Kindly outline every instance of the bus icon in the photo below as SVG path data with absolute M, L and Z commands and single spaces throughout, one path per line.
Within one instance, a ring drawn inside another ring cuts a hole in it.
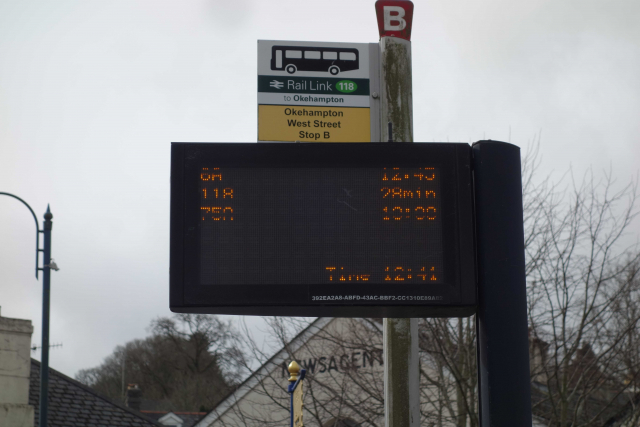
M 332 75 L 336 75 L 341 72 L 355 70 L 359 70 L 359 51 L 355 48 L 346 48 L 291 46 L 272 46 L 271 70 L 286 70 L 289 74 L 293 74 L 297 71 L 315 71 L 328 72 Z

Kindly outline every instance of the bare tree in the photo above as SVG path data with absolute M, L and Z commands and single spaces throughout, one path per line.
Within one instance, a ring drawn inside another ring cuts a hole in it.
M 224 322 L 216 316 L 200 314 L 176 314 L 171 318 L 159 318 L 152 322 L 151 330 L 155 336 L 162 337 L 172 343 L 174 350 L 180 354 L 184 363 L 184 367 L 175 367 L 185 374 L 200 374 L 214 368 L 219 369 L 226 381 L 230 384 L 238 383 L 245 373 L 244 367 L 245 363 L 238 333 L 230 322 Z
M 579 185 L 574 182 L 566 191 L 550 190 L 540 194 L 532 205 L 537 210 L 530 216 L 537 225 L 535 234 L 529 235 L 527 274 L 530 335 L 536 358 L 532 371 L 533 382 L 534 410 L 544 414 L 550 425 L 593 426 L 602 425 L 610 418 L 615 416 L 633 395 L 633 385 L 638 375 L 638 349 L 636 338 L 640 317 L 636 306 L 640 301 L 638 268 L 640 256 L 636 246 L 624 247 L 625 234 L 637 213 L 636 206 L 637 186 L 632 183 L 616 191 L 610 173 L 598 181 L 590 170 Z
M 551 426 L 591 426 L 610 425 L 617 420 L 634 425 L 633 416 L 638 421 L 640 350 L 638 331 L 640 316 L 640 252 L 637 245 L 623 245 L 637 212 L 637 185 L 633 182 L 617 190 L 610 173 L 598 181 L 590 170 L 578 184 L 571 178 L 568 188 L 562 189 L 570 173 L 555 184 L 548 178 L 541 181 L 534 179 L 540 160 L 535 147 L 523 160 L 523 202 L 529 314 L 533 413 Z M 477 426 L 477 371 L 475 355 L 475 321 L 471 319 L 424 319 L 420 328 L 421 350 L 433 368 L 422 372 L 423 380 L 433 387 L 423 389 L 422 399 L 433 399 L 441 409 L 430 415 L 436 425 Z
M 452 319 L 421 319 L 419 330 L 419 342 L 421 354 L 421 401 L 430 405 L 423 405 L 422 420 L 435 426 L 444 426 L 477 427 L 479 424 L 477 406 L 477 379 L 475 334 L 475 317 Z
M 78 371 L 77 379 L 109 397 L 118 400 L 122 399 L 123 382 L 138 384 L 143 391 L 144 409 L 191 411 L 207 410 L 214 407 L 220 399 L 232 391 L 243 373 L 244 357 L 237 342 L 237 333 L 230 323 L 225 323 L 215 316 L 182 314 L 169 318 L 160 318 L 152 322 L 150 329 L 152 335 L 144 339 L 138 339 L 117 347 L 99 367 Z

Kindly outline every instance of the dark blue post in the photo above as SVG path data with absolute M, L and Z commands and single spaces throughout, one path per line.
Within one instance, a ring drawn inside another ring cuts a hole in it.
M 292 388 L 294 384 L 290 384 L 288 387 L 288 391 L 290 395 L 290 427 L 294 427 L 294 411 L 293 392 Z
M 479 141 L 473 145 L 473 152 L 478 272 L 477 346 L 478 360 L 480 426 L 485 427 L 527 427 L 532 425 L 528 341 L 523 215 L 520 151 L 518 146 L 496 141 Z
M 52 215 L 48 206 L 44 218 L 44 249 L 43 272 L 43 285 L 42 338 L 41 377 L 39 417 L 40 418 L 39 427 L 47 427 L 48 401 L 49 365 L 49 334 L 50 300 L 51 245 Z

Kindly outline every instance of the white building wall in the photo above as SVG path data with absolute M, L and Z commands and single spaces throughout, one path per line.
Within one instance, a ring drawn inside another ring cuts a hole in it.
M 321 318 L 316 328 L 300 340 L 292 342 L 252 377 L 236 392 L 198 423 L 198 427 L 245 427 L 261 426 L 286 427 L 290 426 L 289 411 L 289 395 L 286 391 L 288 375 L 285 368 L 293 358 L 308 372 L 304 383 L 305 403 L 304 420 L 305 426 L 320 427 L 337 416 L 351 419 L 363 426 L 384 426 L 382 336 L 381 325 L 361 319 Z M 431 402 L 438 401 L 433 399 L 422 399 L 422 410 L 433 413 L 436 409 Z M 438 394 L 437 390 L 428 389 L 423 385 L 422 394 Z M 455 424 L 446 422 L 437 427 L 447 427 Z M 423 365 L 423 369 L 430 369 L 428 365 Z M 451 400 L 456 396 L 447 396 Z
M 33 427 L 34 421 L 34 408 L 28 404 L 29 392 L 31 336 L 33 331 L 31 321 L 27 320 L 5 318 L 0 316 L 0 427 Z

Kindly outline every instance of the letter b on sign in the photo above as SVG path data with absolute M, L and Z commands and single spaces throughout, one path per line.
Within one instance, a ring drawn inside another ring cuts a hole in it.
M 395 37 L 410 40 L 414 4 L 410 1 L 406 0 L 378 0 L 375 4 L 380 37 Z
M 384 18 L 384 31 L 403 31 L 406 27 L 406 22 L 403 18 L 405 14 L 405 10 L 401 7 L 395 6 L 383 6 Z

